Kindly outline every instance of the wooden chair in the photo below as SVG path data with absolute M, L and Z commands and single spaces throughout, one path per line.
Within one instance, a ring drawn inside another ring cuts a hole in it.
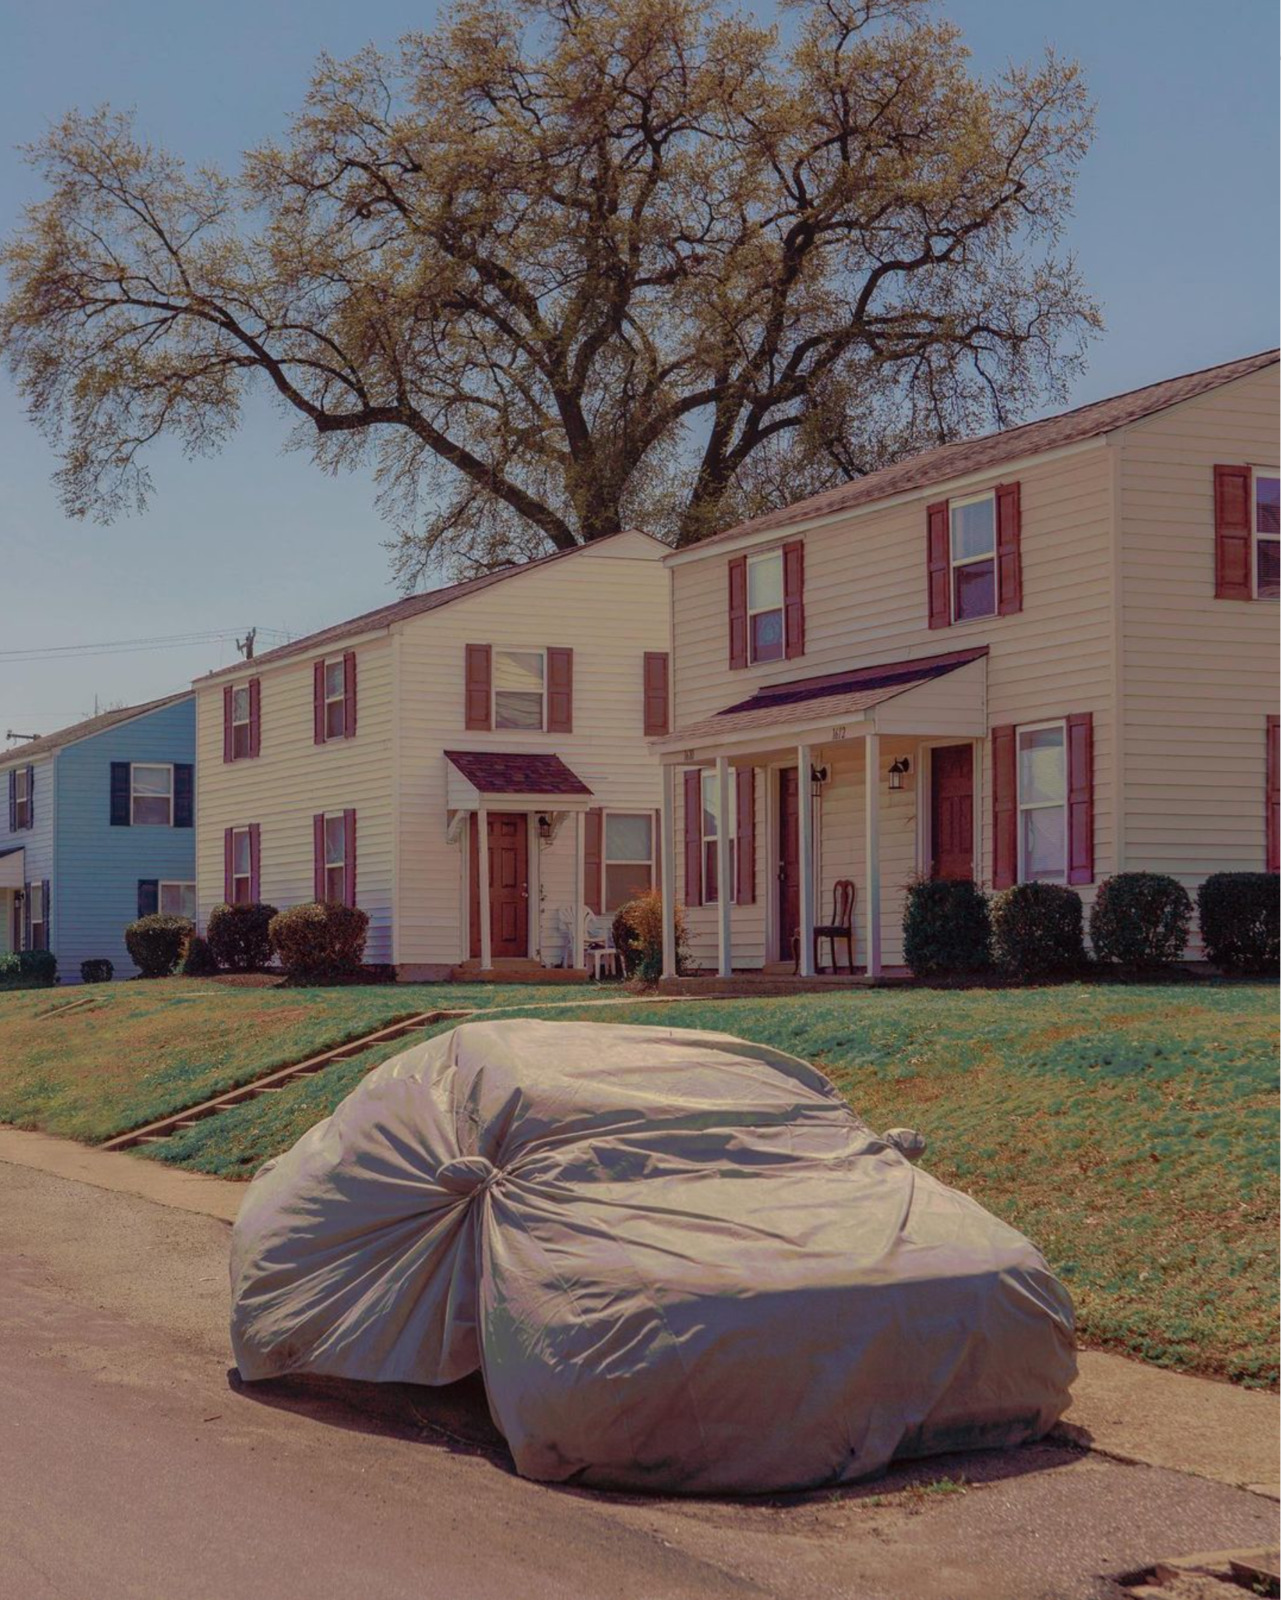
M 823 971 L 819 958 L 820 940 L 828 939 L 832 973 L 838 972 L 835 951 L 837 943 L 843 942 L 847 950 L 847 974 L 854 975 L 853 946 L 854 937 L 853 924 L 856 890 L 853 880 L 841 879 L 834 884 L 832 917 L 830 923 L 815 926 L 813 932 L 813 955 L 816 974 Z M 794 957 L 794 974 L 799 973 L 800 933 L 793 937 Z

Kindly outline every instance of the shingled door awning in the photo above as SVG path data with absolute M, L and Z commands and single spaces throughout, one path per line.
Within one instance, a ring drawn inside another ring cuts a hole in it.
M 25 858 L 25 849 L 19 846 L 0 850 L 0 890 L 21 890 L 24 886 Z
M 449 808 L 472 809 L 481 800 L 495 808 L 518 801 L 541 806 L 554 802 L 558 810 L 582 809 L 592 797 L 592 789 L 557 756 L 549 753 L 447 751 L 443 752 L 450 765 L 448 802 Z

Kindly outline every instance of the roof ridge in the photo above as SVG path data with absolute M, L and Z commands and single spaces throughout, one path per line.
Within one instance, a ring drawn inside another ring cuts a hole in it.
M 119 724 L 191 696 L 194 690 L 188 687 L 131 706 L 119 707 L 88 717 L 4 751 L 0 751 L 0 770 L 14 762 L 21 762 L 35 755 L 42 755 L 95 735 Z

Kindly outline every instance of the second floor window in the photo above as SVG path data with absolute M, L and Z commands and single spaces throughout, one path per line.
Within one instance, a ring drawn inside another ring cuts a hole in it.
M 131 768 L 131 809 L 130 818 L 132 825 L 172 826 L 173 820 L 173 767 L 169 765 L 134 763 Z
M 493 726 L 500 729 L 542 730 L 545 725 L 545 654 L 541 651 L 512 651 L 496 649 L 493 653 Z
M 952 619 L 957 622 L 996 615 L 997 610 L 996 579 L 996 531 L 995 498 L 989 494 L 977 498 L 952 502 L 950 508 L 950 575 Z
M 12 775 L 14 794 L 13 823 L 14 829 L 30 829 L 33 824 L 33 770 L 29 767 L 16 769 Z
M 715 770 L 704 770 L 702 776 L 703 903 L 713 904 L 719 899 L 718 870 L 718 839 L 721 820 L 719 813 L 719 789 Z M 736 809 L 733 801 L 734 789 L 731 784 L 730 815 L 728 821 L 730 840 L 730 900 L 735 899 L 734 887 L 737 882 L 736 840 L 737 824 Z
M 344 663 L 340 660 L 326 662 L 324 668 L 324 716 L 325 736 L 327 740 L 344 738 L 346 730 L 345 701 L 346 697 Z
M 749 558 L 747 566 L 749 660 L 753 663 L 782 660 L 785 652 L 784 609 L 784 574 L 783 553 L 780 549 Z
M 231 704 L 231 723 L 232 757 L 237 760 L 247 758 L 251 753 L 251 706 L 249 685 L 245 684 L 233 689 Z
M 239 828 L 232 831 L 231 848 L 230 899 L 232 904 L 247 904 L 253 901 L 252 878 L 252 855 L 251 832 L 249 828 Z
M 1281 598 L 1281 480 L 1275 472 L 1255 469 L 1253 473 L 1253 521 L 1255 569 L 1255 591 L 1258 598 Z
M 1061 722 L 1047 725 L 1019 728 L 1017 753 L 1019 882 L 1065 882 L 1067 873 L 1067 797 L 1065 728 Z

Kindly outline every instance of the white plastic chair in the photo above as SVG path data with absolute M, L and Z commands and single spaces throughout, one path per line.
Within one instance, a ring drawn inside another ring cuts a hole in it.
M 593 981 L 600 981 L 603 975 L 616 976 L 618 972 L 618 955 L 613 936 L 613 919 L 609 916 L 586 912 L 584 924 L 584 947 L 585 959 L 591 964 Z

